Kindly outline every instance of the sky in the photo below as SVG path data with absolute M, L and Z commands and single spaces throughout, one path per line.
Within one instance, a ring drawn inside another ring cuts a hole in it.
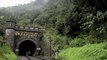
M 22 4 L 26 4 L 31 2 L 32 1 L 36 1 L 34 0 L 0 0 L 0 7 L 3 7 L 14 6 Z

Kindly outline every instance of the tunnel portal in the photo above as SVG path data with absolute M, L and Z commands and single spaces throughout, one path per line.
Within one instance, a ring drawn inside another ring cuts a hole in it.
M 33 56 L 33 54 L 34 54 L 37 47 L 36 45 L 33 41 L 27 40 L 25 41 L 23 41 L 23 42 L 19 44 L 19 55 L 21 56 L 30 55 L 28 56 Z

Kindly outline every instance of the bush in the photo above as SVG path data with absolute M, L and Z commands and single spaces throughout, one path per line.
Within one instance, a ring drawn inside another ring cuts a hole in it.
M 106 60 L 107 58 L 107 50 L 105 48 L 107 47 L 107 43 L 102 43 L 98 44 L 89 44 L 82 47 L 77 47 L 79 48 L 75 47 L 77 48 L 70 48 L 62 50 L 59 54 L 60 59 L 63 60 Z
M 12 49 L 8 46 L 6 45 L 8 44 L 4 43 L 3 39 L 0 35 L 0 60 L 17 60 L 17 59 L 16 55 L 12 52 Z

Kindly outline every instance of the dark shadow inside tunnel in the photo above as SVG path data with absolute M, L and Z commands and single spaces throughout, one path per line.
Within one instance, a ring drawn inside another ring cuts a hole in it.
M 23 42 L 19 44 L 19 55 L 21 56 L 25 56 L 26 55 L 31 56 L 35 53 L 36 45 L 33 41 L 27 40 L 25 41 L 23 41 Z

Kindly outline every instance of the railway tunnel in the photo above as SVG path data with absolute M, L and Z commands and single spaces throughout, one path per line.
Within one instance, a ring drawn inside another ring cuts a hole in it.
M 38 46 L 36 45 L 38 44 L 33 41 L 29 40 L 24 40 L 26 41 L 22 41 L 19 45 L 19 47 L 18 45 L 19 50 L 18 54 L 21 56 L 30 55 L 28 56 L 33 56 L 35 53 L 36 52 L 37 54 L 36 50 Z

